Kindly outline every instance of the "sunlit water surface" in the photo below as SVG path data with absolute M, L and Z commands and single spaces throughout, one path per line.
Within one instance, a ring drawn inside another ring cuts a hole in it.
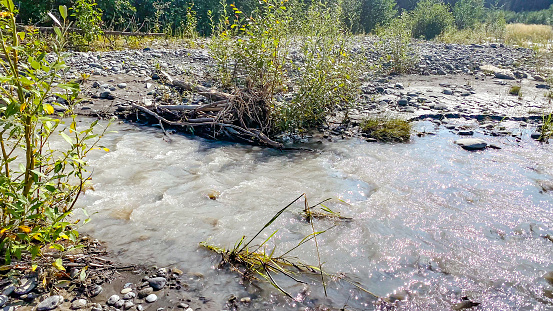
M 190 274 L 203 275 L 194 289 L 210 300 L 215 310 L 224 308 L 226 299 L 231 295 L 252 297 L 251 310 L 292 310 L 323 305 L 339 309 L 345 305 L 354 310 L 374 310 L 382 307 L 375 298 L 344 281 L 328 281 L 328 297 L 324 296 L 323 288 L 312 278 L 309 287 L 278 278 L 282 286 L 301 302 L 282 298 L 273 287 L 244 285 L 236 274 L 227 270 L 215 269 L 221 259 L 198 245 L 207 240 L 213 244 L 231 248 L 242 235 L 252 237 L 278 210 L 305 192 L 311 204 L 332 197 L 327 206 L 354 220 L 346 223 L 324 220 L 315 221 L 315 230 L 321 230 L 337 225 L 318 237 L 321 258 L 328 273 L 341 273 L 376 295 L 385 297 L 395 292 L 405 297 L 405 301 L 395 302 L 401 310 L 447 310 L 464 295 L 483 304 L 479 308 L 486 310 L 549 310 L 553 308 L 549 284 L 542 278 L 545 273 L 553 270 L 553 243 L 542 236 L 553 233 L 553 194 L 544 190 L 540 185 L 553 183 L 553 149 L 551 145 L 541 145 L 525 137 L 521 143 L 510 137 L 492 140 L 503 149 L 468 152 L 452 143 L 458 136 L 441 129 L 437 135 L 415 138 L 409 144 L 389 144 L 369 143 L 355 139 L 320 145 L 318 153 L 282 152 L 256 147 L 210 141 L 172 134 L 169 142 L 158 129 L 116 123 L 110 129 L 118 132 L 107 134 L 102 144 L 111 149 L 109 153 L 98 151 L 91 155 L 94 191 L 87 191 L 78 206 L 85 207 L 93 220 L 82 229 L 106 243 L 122 262 L 175 266 Z M 260 236 L 259 243 L 278 229 L 273 242 L 268 243 L 269 248 L 277 246 L 277 254 L 291 247 L 313 230 L 299 215 L 303 206 L 302 202 L 294 205 Z M 290 253 L 306 263 L 317 264 L 317 256 L 312 242 Z M 208 199 L 208 194 L 219 192 L 217 200 Z M 418 128 L 431 126 L 420 122 Z

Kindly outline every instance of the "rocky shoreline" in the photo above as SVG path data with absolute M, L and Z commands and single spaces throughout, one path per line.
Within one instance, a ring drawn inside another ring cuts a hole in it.
M 532 49 L 507 47 L 501 44 L 472 45 L 444 44 L 424 41 L 415 43 L 412 48 L 419 56 L 419 62 L 414 68 L 415 73 L 407 75 L 383 75 L 367 77 L 362 86 L 359 100 L 348 112 L 351 125 L 342 124 L 343 113 L 336 113 L 336 122 L 329 127 L 320 129 L 321 135 L 314 134 L 319 140 L 360 136 L 357 126 L 362 119 L 371 116 L 397 117 L 408 120 L 426 120 L 447 128 L 464 137 L 475 131 L 492 136 L 515 135 L 513 128 L 534 127 L 551 109 L 550 86 L 545 82 L 546 77 L 539 74 Z M 158 72 L 162 70 L 177 78 L 195 82 L 206 87 L 213 87 L 214 63 L 205 48 L 168 48 L 153 44 L 142 50 L 131 50 L 104 52 L 73 53 L 67 63 L 71 68 L 69 78 L 83 79 L 84 100 L 75 109 L 78 114 L 104 117 L 113 115 L 128 116 L 132 109 L 129 103 L 202 104 L 207 98 L 198 95 L 182 96 L 161 82 Z M 511 95 L 510 90 L 513 86 L 520 87 L 519 95 Z M 368 38 L 358 44 L 365 45 L 374 44 L 374 39 Z M 378 60 L 379 52 L 372 52 L 367 59 Z M 283 141 L 302 140 L 296 137 L 283 137 Z M 292 94 L 285 94 L 276 100 L 286 100 Z

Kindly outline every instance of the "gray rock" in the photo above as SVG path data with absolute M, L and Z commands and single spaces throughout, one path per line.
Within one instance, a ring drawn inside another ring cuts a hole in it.
M 126 293 L 123 297 L 123 299 L 128 300 L 132 299 L 136 297 L 136 294 L 133 292 L 128 292 L 130 293 Z
M 157 268 L 156 274 L 158 277 L 162 277 L 166 278 L 168 274 L 168 272 L 166 268 L 159 268 L 158 270 Z
M 100 83 L 97 81 L 95 81 L 92 85 L 93 88 L 99 88 L 100 87 Z
M 108 300 L 107 301 L 107 305 L 113 305 L 121 299 L 120 296 L 113 294 L 115 295 L 110 296 Z
M 494 73 L 494 76 L 499 79 L 511 80 L 515 80 L 516 78 L 514 74 L 509 70 L 503 70 Z
M 545 80 L 545 78 L 539 75 L 534 75 L 533 77 L 535 81 L 544 82 Z
M 138 311 L 143 311 L 144 309 L 145 308 L 141 305 L 137 305 L 136 308 Z
M 63 303 L 64 299 L 63 297 L 58 295 L 54 295 L 47 298 L 43 301 L 38 304 L 37 306 L 37 310 L 40 311 L 45 311 L 54 309 L 58 306 Z
M 189 305 L 183 302 L 180 303 L 176 306 L 179 308 L 181 308 L 185 309 L 189 308 Z
M 16 288 L 14 284 L 11 284 L 7 286 L 3 289 L 2 294 L 2 295 L 9 296 L 14 292 L 15 288 Z
M 90 289 L 89 293 L 89 297 L 94 297 L 100 294 L 103 290 L 103 288 L 99 285 L 95 285 Z
M 99 98 L 105 99 L 109 99 L 108 98 L 113 95 L 111 95 L 111 91 L 110 90 L 106 90 L 102 91 L 99 95 Z
M 125 302 L 124 300 L 120 300 L 116 302 L 115 302 L 113 306 L 118 309 L 122 308 L 124 306 Z
M 133 283 L 129 283 L 131 282 L 124 284 L 123 288 L 128 288 L 132 287 Z
M 408 100 L 406 98 L 402 98 L 398 100 L 398 105 L 401 106 L 407 106 L 408 104 Z
M 541 133 L 537 132 L 531 134 L 531 138 L 537 140 L 542 136 Z
M 22 278 L 21 281 L 20 285 L 14 290 L 14 293 L 18 295 L 22 295 L 26 294 L 30 292 L 36 287 L 37 283 L 37 279 L 34 277 L 25 277 L 27 278 Z
M 444 89 L 442 92 L 443 94 L 448 95 L 453 95 L 453 91 L 450 89 Z
M 458 132 L 458 135 L 465 136 L 470 136 L 474 135 L 474 132 L 470 130 L 462 130 Z
M 152 278 L 148 279 L 149 285 L 155 290 L 159 290 L 163 288 L 166 284 L 167 283 L 167 279 L 163 277 L 154 277 L 156 278 Z
M 5 295 L 0 295 L 0 308 L 2 307 L 8 302 L 9 298 Z
M 153 293 L 153 288 L 151 287 L 147 287 L 142 289 L 138 292 L 138 297 L 141 298 L 143 298 Z
M 156 294 L 152 294 L 148 295 L 145 299 L 145 301 L 149 303 L 153 303 L 153 302 L 157 301 L 158 298 Z
M 133 307 L 134 305 L 134 303 L 132 301 L 128 300 L 127 302 L 126 300 L 123 306 L 124 309 L 127 310 Z
M 545 84 L 536 84 L 536 88 L 543 89 L 550 89 L 551 87 L 549 85 Z
M 132 292 L 132 288 L 128 287 L 123 289 L 122 289 L 120 293 L 122 294 L 126 294 Z
M 101 304 L 97 303 L 96 303 L 92 305 L 91 310 L 92 311 L 101 311 L 103 310 Z
M 447 110 L 448 106 L 447 108 L 447 105 L 438 103 L 439 104 L 435 104 L 433 107 L 434 109 L 439 110 Z
M 121 83 L 117 84 L 117 87 L 121 89 L 123 89 L 127 87 L 127 84 L 125 83 Z
M 480 150 L 485 149 L 488 145 L 484 140 L 475 138 L 463 138 L 465 139 L 460 139 L 454 142 L 456 143 L 456 144 L 461 146 L 463 149 L 470 150 Z
M 402 83 L 396 83 L 394 87 L 398 89 L 404 89 L 404 87 Z
M 80 309 L 85 308 L 87 304 L 87 300 L 85 299 L 76 299 L 78 300 L 74 300 L 71 305 L 71 309 Z

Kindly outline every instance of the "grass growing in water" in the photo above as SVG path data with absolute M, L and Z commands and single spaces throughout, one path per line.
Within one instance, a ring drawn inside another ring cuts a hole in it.
M 325 200 L 311 207 L 308 206 L 306 195 L 302 194 L 297 198 L 275 214 L 254 236 L 246 242 L 246 237 L 242 236 L 231 249 L 227 249 L 209 244 L 201 241 L 200 245 L 222 256 L 220 266 L 228 265 L 232 270 L 241 274 L 245 279 L 256 280 L 264 279 L 282 293 L 294 300 L 297 300 L 276 282 L 274 276 L 278 274 L 289 278 L 298 283 L 307 283 L 295 277 L 298 274 L 310 274 L 319 275 L 326 295 L 326 284 L 325 277 L 329 277 L 336 280 L 344 280 L 361 290 L 375 297 L 378 297 L 365 289 L 355 282 L 347 279 L 343 274 L 331 275 L 323 272 L 319 251 L 317 236 L 333 228 L 334 227 L 321 231 L 315 231 L 313 220 L 315 216 L 309 212 L 315 207 L 329 200 Z M 275 235 L 279 230 L 274 231 L 271 235 L 260 244 L 251 244 L 255 239 L 290 207 L 303 197 L 304 199 L 306 217 L 312 228 L 312 233 L 306 236 L 293 247 L 279 255 L 275 255 L 276 249 L 267 250 L 266 245 Z M 294 258 L 289 256 L 290 253 L 311 240 L 314 241 L 318 259 L 318 265 L 309 265 L 301 262 Z M 339 213 L 331 212 L 335 215 L 339 215 Z
M 360 126 L 360 130 L 365 133 L 370 137 L 384 142 L 406 142 L 410 139 L 411 129 L 411 124 L 407 121 L 395 118 L 388 118 L 370 117 L 363 121 Z
M 522 95 L 521 90 L 521 86 L 517 85 L 513 85 L 509 90 L 509 94 L 521 97 Z

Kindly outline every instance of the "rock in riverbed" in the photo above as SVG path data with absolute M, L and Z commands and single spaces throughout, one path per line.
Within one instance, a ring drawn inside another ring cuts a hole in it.
M 148 279 L 149 285 L 155 290 L 160 290 L 166 285 L 167 281 L 167 279 L 163 277 L 154 277 L 156 278 L 152 278 Z
M 153 294 L 149 294 L 151 295 L 148 295 L 145 299 L 146 302 L 151 303 L 155 302 L 158 298 L 157 295 Z
M 485 149 L 488 145 L 484 140 L 475 138 L 463 138 L 465 139 L 460 139 L 455 141 L 456 144 L 461 146 L 463 149 L 470 150 L 480 150 Z
M 37 310 L 40 311 L 45 311 L 54 309 L 59 305 L 63 303 L 64 299 L 63 297 L 58 295 L 54 295 L 47 298 L 44 301 L 40 302 L 37 306 Z

